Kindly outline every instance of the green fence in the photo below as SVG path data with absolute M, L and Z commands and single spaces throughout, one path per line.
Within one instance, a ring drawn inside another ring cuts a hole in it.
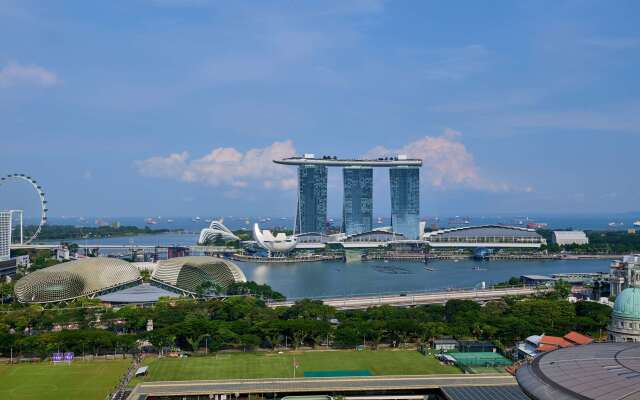
M 503 367 L 513 364 L 510 360 L 498 353 L 490 352 L 466 352 L 462 353 L 458 352 L 447 353 L 452 357 L 456 359 L 456 365 L 463 369 L 473 371 L 474 367 Z

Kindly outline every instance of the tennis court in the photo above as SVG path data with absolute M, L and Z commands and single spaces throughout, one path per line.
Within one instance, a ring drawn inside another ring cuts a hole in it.
M 513 364 L 510 360 L 498 353 L 490 352 L 466 352 L 462 353 L 458 352 L 447 353 L 456 360 L 455 364 L 460 368 L 469 372 L 475 373 L 498 372 L 503 372 L 504 367 Z

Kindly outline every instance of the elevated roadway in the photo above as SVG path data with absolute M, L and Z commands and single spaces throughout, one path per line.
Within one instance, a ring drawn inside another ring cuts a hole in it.
M 460 386 L 477 386 L 516 385 L 516 380 L 509 374 L 484 374 L 474 375 L 458 374 L 454 375 L 387 376 L 338 378 L 261 379 L 257 380 L 228 380 L 151 382 L 138 384 L 130 394 L 127 400 L 140 400 L 149 397 L 164 397 L 201 396 L 226 394 L 230 396 L 256 394 L 321 393 L 334 392 L 345 393 L 365 391 L 421 390 Z
M 343 297 L 321 298 L 315 298 L 315 300 L 321 300 L 325 305 L 329 305 L 339 309 L 365 309 L 369 307 L 385 305 L 396 306 L 409 306 L 431 304 L 442 304 L 454 299 L 464 300 L 485 301 L 494 300 L 508 296 L 529 296 L 544 290 L 550 290 L 544 288 L 533 286 L 518 286 L 520 287 L 477 289 L 463 289 L 443 291 L 408 293 L 381 295 L 370 295 Z M 290 299 L 290 300 L 279 302 L 272 302 L 268 304 L 271 308 L 280 307 L 291 307 L 298 299 Z

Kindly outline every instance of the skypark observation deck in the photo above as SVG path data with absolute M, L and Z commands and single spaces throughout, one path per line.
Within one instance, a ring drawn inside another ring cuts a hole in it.
M 373 167 L 389 168 L 392 228 L 394 232 L 401 234 L 408 239 L 419 239 L 419 184 L 420 176 L 419 171 L 423 161 L 419 159 L 409 159 L 405 154 L 389 157 L 380 157 L 376 159 L 339 159 L 334 156 L 317 157 L 312 153 L 272 161 L 277 164 L 296 166 L 298 170 L 298 198 L 294 234 L 326 233 L 327 209 L 327 167 L 343 167 L 343 222 L 342 231 L 348 235 L 363 233 L 372 230 L 373 190 Z
M 273 162 L 278 164 L 299 166 L 302 165 L 315 165 L 331 167 L 346 167 L 351 166 L 374 167 L 384 167 L 409 166 L 422 167 L 422 159 L 410 159 L 398 157 L 389 157 L 373 159 L 338 159 L 334 157 L 319 158 L 311 157 L 291 157 L 278 160 L 273 160 Z

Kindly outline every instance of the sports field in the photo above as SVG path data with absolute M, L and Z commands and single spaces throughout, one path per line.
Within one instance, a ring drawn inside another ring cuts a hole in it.
M 7 400 L 27 400 L 60 399 L 78 400 L 93 399 L 102 400 L 116 385 L 131 364 L 131 360 L 113 360 L 111 361 L 74 361 L 70 365 L 63 363 L 56 365 L 46 362 L 40 363 L 12 365 L 0 365 L 0 399 Z
M 145 359 L 142 365 L 150 365 L 147 377 L 134 379 L 132 385 L 142 381 L 193 380 L 272 378 L 294 378 L 294 365 L 299 365 L 295 370 L 296 377 L 303 377 L 305 371 L 367 370 L 373 375 L 409 375 L 461 373 L 457 367 L 440 364 L 438 360 L 429 356 L 425 357 L 416 351 L 311 351 L 313 352 L 259 353 L 235 353 L 204 357 Z

